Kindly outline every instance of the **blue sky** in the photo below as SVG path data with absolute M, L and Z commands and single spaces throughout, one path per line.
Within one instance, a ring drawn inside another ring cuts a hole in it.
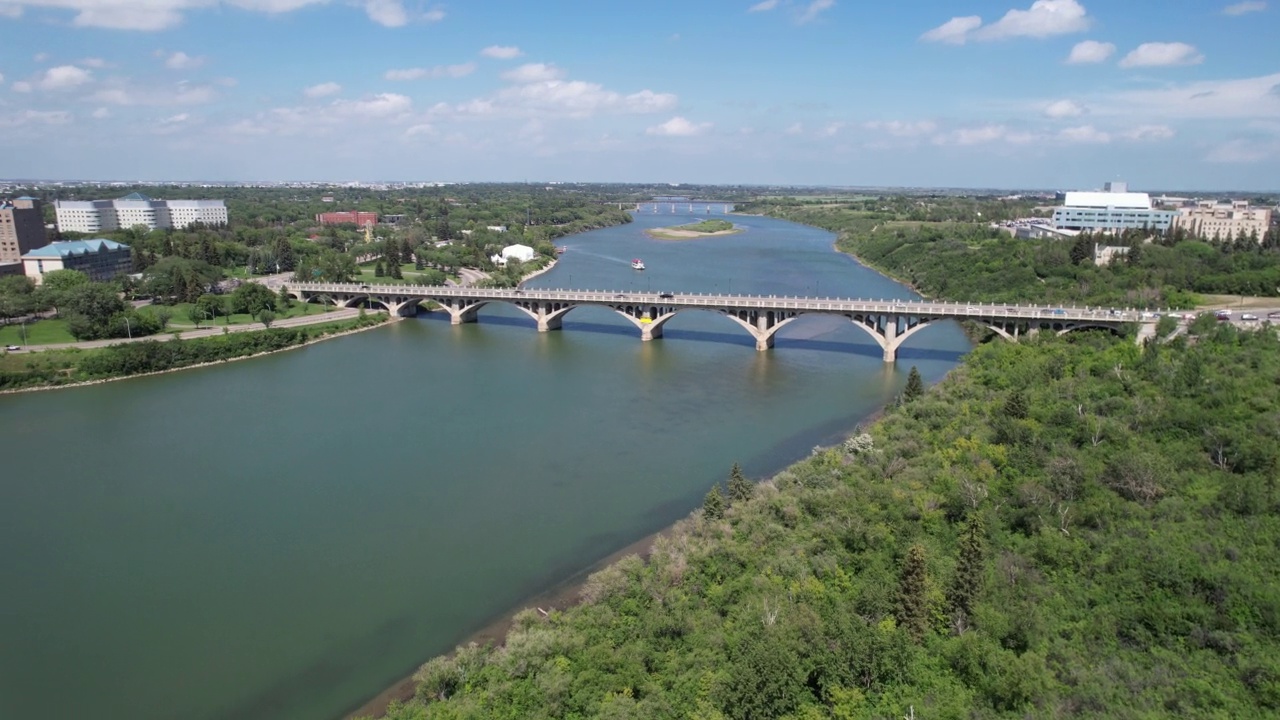
M 1091 188 L 1113 179 L 1150 189 L 1280 190 L 1280 61 L 1278 8 L 1260 0 L 932 0 L 725 0 L 618 2 L 504 0 L 0 0 L 0 177 L 214 180 L 648 181 L 765 184 Z

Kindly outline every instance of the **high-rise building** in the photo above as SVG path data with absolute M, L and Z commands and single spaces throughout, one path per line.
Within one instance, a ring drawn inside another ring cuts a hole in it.
M 22 255 L 29 251 L 48 244 L 41 202 L 34 198 L 24 196 L 9 201 L 0 201 L 0 264 L 19 263 Z
M 131 194 L 115 200 L 67 201 L 55 201 L 58 229 L 63 232 L 93 233 L 142 226 L 150 230 L 161 228 L 184 229 L 195 223 L 210 225 L 227 225 L 228 214 L 223 200 L 155 200 L 139 193 Z
M 1224 240 L 1255 236 L 1260 243 L 1270 226 L 1271 218 L 1271 209 L 1251 207 L 1247 201 L 1233 201 L 1229 203 L 1219 203 L 1212 201 L 1202 201 L 1191 207 L 1179 208 L 1174 227 L 1185 229 L 1192 236 L 1213 240 Z

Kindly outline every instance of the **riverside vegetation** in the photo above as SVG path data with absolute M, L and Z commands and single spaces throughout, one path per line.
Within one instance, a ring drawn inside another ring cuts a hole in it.
M 837 448 L 820 451 L 756 487 L 731 478 L 728 497 L 714 490 L 701 510 L 656 542 L 648 561 L 630 556 L 587 580 L 580 605 L 558 613 L 521 612 L 503 647 L 466 646 L 421 668 L 415 698 L 388 711 L 395 720 L 450 718 L 787 718 L 1256 717 L 1280 712 L 1280 580 L 1274 551 L 1279 543 L 1280 345 L 1273 330 L 1245 331 L 1210 321 L 1193 323 L 1190 336 L 1142 348 L 1097 332 L 980 346 L 957 372 L 931 390 L 909 392 L 876 423 Z
M 734 468 L 726 493 L 715 487 L 698 511 L 656 541 L 647 561 L 633 555 L 588 578 L 579 604 L 559 612 L 522 611 L 502 646 L 465 646 L 420 668 L 415 698 L 388 708 L 393 720 L 488 718 L 643 718 L 841 720 L 846 718 L 1253 717 L 1280 714 L 1280 570 L 1274 552 L 1280 541 L 1280 342 L 1273 328 L 1242 330 L 1206 316 L 1190 324 L 1187 335 L 1142 347 L 1097 331 L 981 344 L 947 380 L 927 391 L 915 372 L 898 402 L 874 425 L 753 487 Z M 1268 271 L 1275 248 L 1222 246 L 1183 240 L 1143 247 L 1130 262 L 1103 269 L 1072 259 L 1072 248 L 1000 239 L 976 218 L 1021 216 L 1020 208 L 991 209 L 966 198 L 897 203 L 917 219 L 872 218 L 843 206 L 806 207 L 770 199 L 769 214 L 840 231 L 841 247 L 939 297 L 970 300 L 1184 305 L 1244 264 Z
M 38 353 L 0 356 L 0 390 L 58 386 L 172 370 L 208 363 L 225 361 L 295 347 L 326 336 L 380 324 L 387 320 L 386 314 L 362 315 L 358 318 L 296 328 L 277 328 L 168 342 L 149 340 L 92 349 L 49 350 Z

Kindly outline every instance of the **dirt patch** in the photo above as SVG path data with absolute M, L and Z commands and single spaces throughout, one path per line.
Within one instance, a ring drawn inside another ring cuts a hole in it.
M 688 240 L 724 236 L 740 233 L 744 229 L 736 226 L 733 229 L 708 233 L 682 229 L 678 227 L 658 228 L 648 229 L 643 231 L 652 238 L 663 240 Z

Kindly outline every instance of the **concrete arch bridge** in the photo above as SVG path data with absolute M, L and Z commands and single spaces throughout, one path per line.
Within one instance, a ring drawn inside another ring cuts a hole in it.
M 490 289 L 469 287 L 340 283 L 297 283 L 288 286 L 288 294 L 302 301 L 330 302 L 338 306 L 379 305 L 394 315 L 413 316 L 423 303 L 430 302 L 449 315 L 453 324 L 476 322 L 480 308 L 492 303 L 504 303 L 520 309 L 536 321 L 539 333 L 559 329 L 566 313 L 583 306 L 607 307 L 632 323 L 646 342 L 662 336 L 663 326 L 681 311 L 711 311 L 727 318 L 755 338 L 757 351 L 772 348 L 777 332 L 803 314 L 841 315 L 867 334 L 882 348 L 885 362 L 894 362 L 903 343 L 932 322 L 947 319 L 976 321 L 1011 342 L 1044 331 L 1061 334 L 1082 329 L 1104 329 L 1119 333 L 1125 324 L 1139 323 L 1139 340 L 1152 334 L 1156 319 L 1151 313 L 1120 309 L 978 304 L 926 301 L 874 300 L 802 297 L 546 289 Z

